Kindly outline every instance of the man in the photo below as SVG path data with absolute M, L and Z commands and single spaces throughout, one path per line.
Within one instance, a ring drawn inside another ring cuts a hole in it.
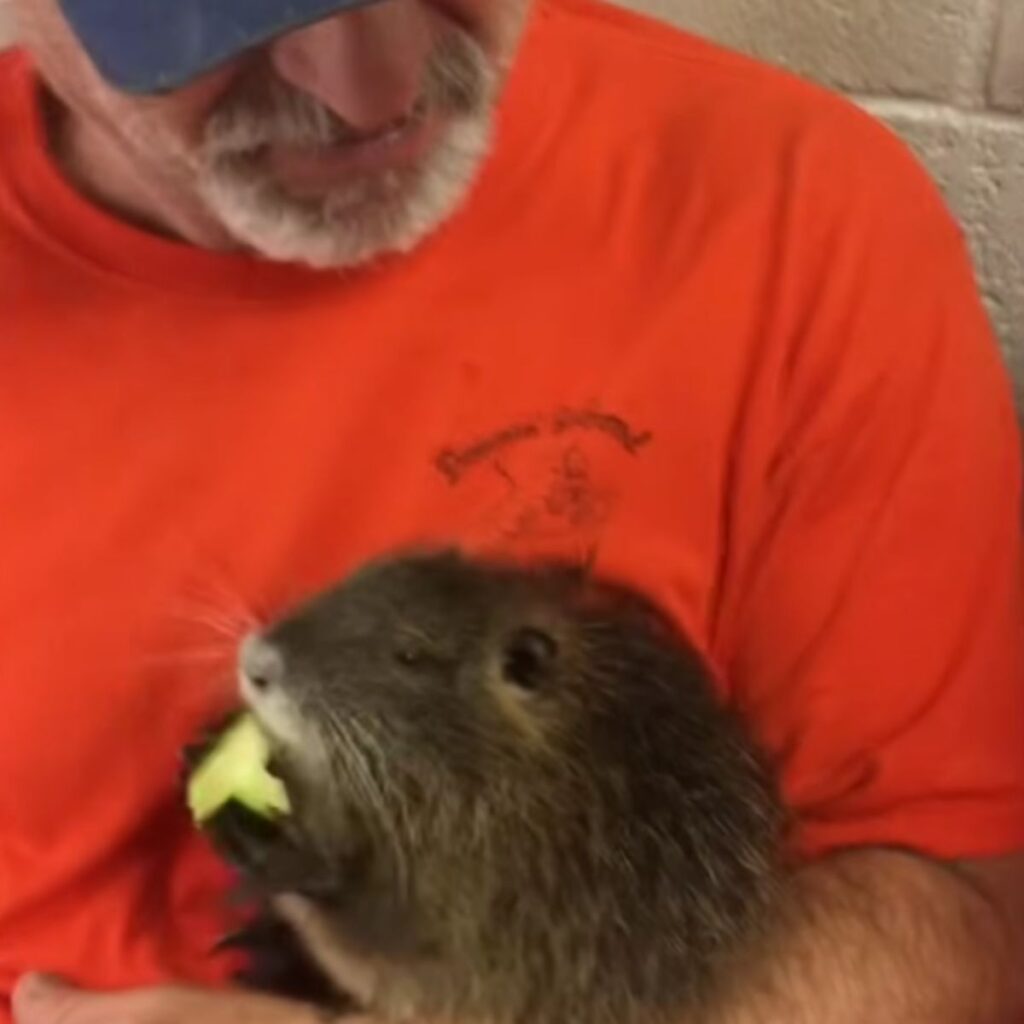
M 794 814 L 798 906 L 789 938 L 736 989 L 715 1024 L 999 1024 L 1024 1020 L 1024 670 L 1018 441 L 1012 401 L 960 235 L 926 176 L 891 135 L 844 102 L 778 72 L 593 0 L 247 0 L 234 5 L 203 0 L 14 0 L 25 48 L 0 63 L 0 506 L 3 510 L 0 592 L 0 980 L 18 1024 L 301 1024 L 318 1018 L 305 1007 L 235 993 L 222 985 L 229 965 L 206 952 L 225 924 L 223 871 L 192 831 L 175 787 L 178 749 L 232 699 L 232 644 L 255 616 L 266 617 L 372 555 L 411 542 L 456 542 L 472 550 L 570 554 L 646 589 L 690 631 L 777 762 Z

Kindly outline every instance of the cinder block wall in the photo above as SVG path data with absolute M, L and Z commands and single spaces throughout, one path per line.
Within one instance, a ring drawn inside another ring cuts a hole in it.
M 628 5 L 789 68 L 847 93 L 898 130 L 926 162 L 969 232 L 984 294 L 1018 381 L 1018 390 L 1024 409 L 1024 0 L 619 0 Z
M 842 90 L 887 121 L 909 141 L 931 169 L 970 234 L 984 294 L 1024 394 L 1024 0 L 618 0 L 623 3 L 785 66 Z M 0 47 L 12 32 L 4 0 L 0 0 Z

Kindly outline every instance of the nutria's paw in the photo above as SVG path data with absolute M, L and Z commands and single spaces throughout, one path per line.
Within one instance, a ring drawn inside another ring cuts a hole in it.
M 357 1008 L 352 999 L 340 992 L 308 954 L 290 926 L 269 912 L 255 917 L 245 926 L 225 937 L 216 945 L 215 952 L 238 952 L 245 958 L 245 966 L 235 973 L 234 980 L 243 987 L 281 997 L 313 1003 L 338 1014 L 349 1013 Z
M 317 858 L 296 841 L 286 824 L 270 821 L 236 801 L 230 801 L 204 824 L 204 832 L 220 854 L 237 869 L 246 884 L 267 894 L 289 891 L 320 892 L 329 887 L 330 880 Z

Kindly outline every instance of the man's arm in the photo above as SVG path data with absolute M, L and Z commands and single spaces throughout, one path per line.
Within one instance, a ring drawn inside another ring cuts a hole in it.
M 728 1004 L 696 1024 L 1021 1024 L 1024 1020 L 1024 854 L 949 868 L 898 852 L 868 851 L 839 854 L 801 871 L 795 878 L 795 902 L 789 921 L 763 961 L 738 980 Z M 28 980 L 15 995 L 15 1024 L 324 1024 L 326 1018 L 312 1008 L 258 996 L 165 987 L 113 995 L 87 993 Z M 346 1024 L 375 1024 L 364 1018 L 346 1018 Z
M 1024 854 L 949 868 L 902 852 L 869 851 L 836 854 L 795 875 L 793 909 L 767 955 L 729 995 L 728 1001 L 708 1024 L 1022 1024 L 1024 1020 Z
M 935 186 L 899 140 L 861 116 L 837 114 L 807 133 L 797 155 L 790 249 L 763 351 L 765 391 L 754 399 L 734 468 L 729 544 L 715 648 L 736 705 L 745 711 L 779 766 L 795 822 L 795 843 L 807 867 L 795 878 L 794 914 L 751 980 L 739 980 L 717 1024 L 1024 1024 L 1024 642 L 1022 580 L 1020 431 L 1006 370 L 980 300 L 965 240 Z

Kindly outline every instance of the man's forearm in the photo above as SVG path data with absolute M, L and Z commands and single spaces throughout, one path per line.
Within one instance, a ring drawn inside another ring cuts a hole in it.
M 726 994 L 726 1003 L 705 1024 L 1024 1024 L 1024 958 L 1011 917 L 986 892 L 944 868 L 899 853 L 867 852 L 847 854 L 805 869 L 796 876 L 788 918 L 744 982 Z

